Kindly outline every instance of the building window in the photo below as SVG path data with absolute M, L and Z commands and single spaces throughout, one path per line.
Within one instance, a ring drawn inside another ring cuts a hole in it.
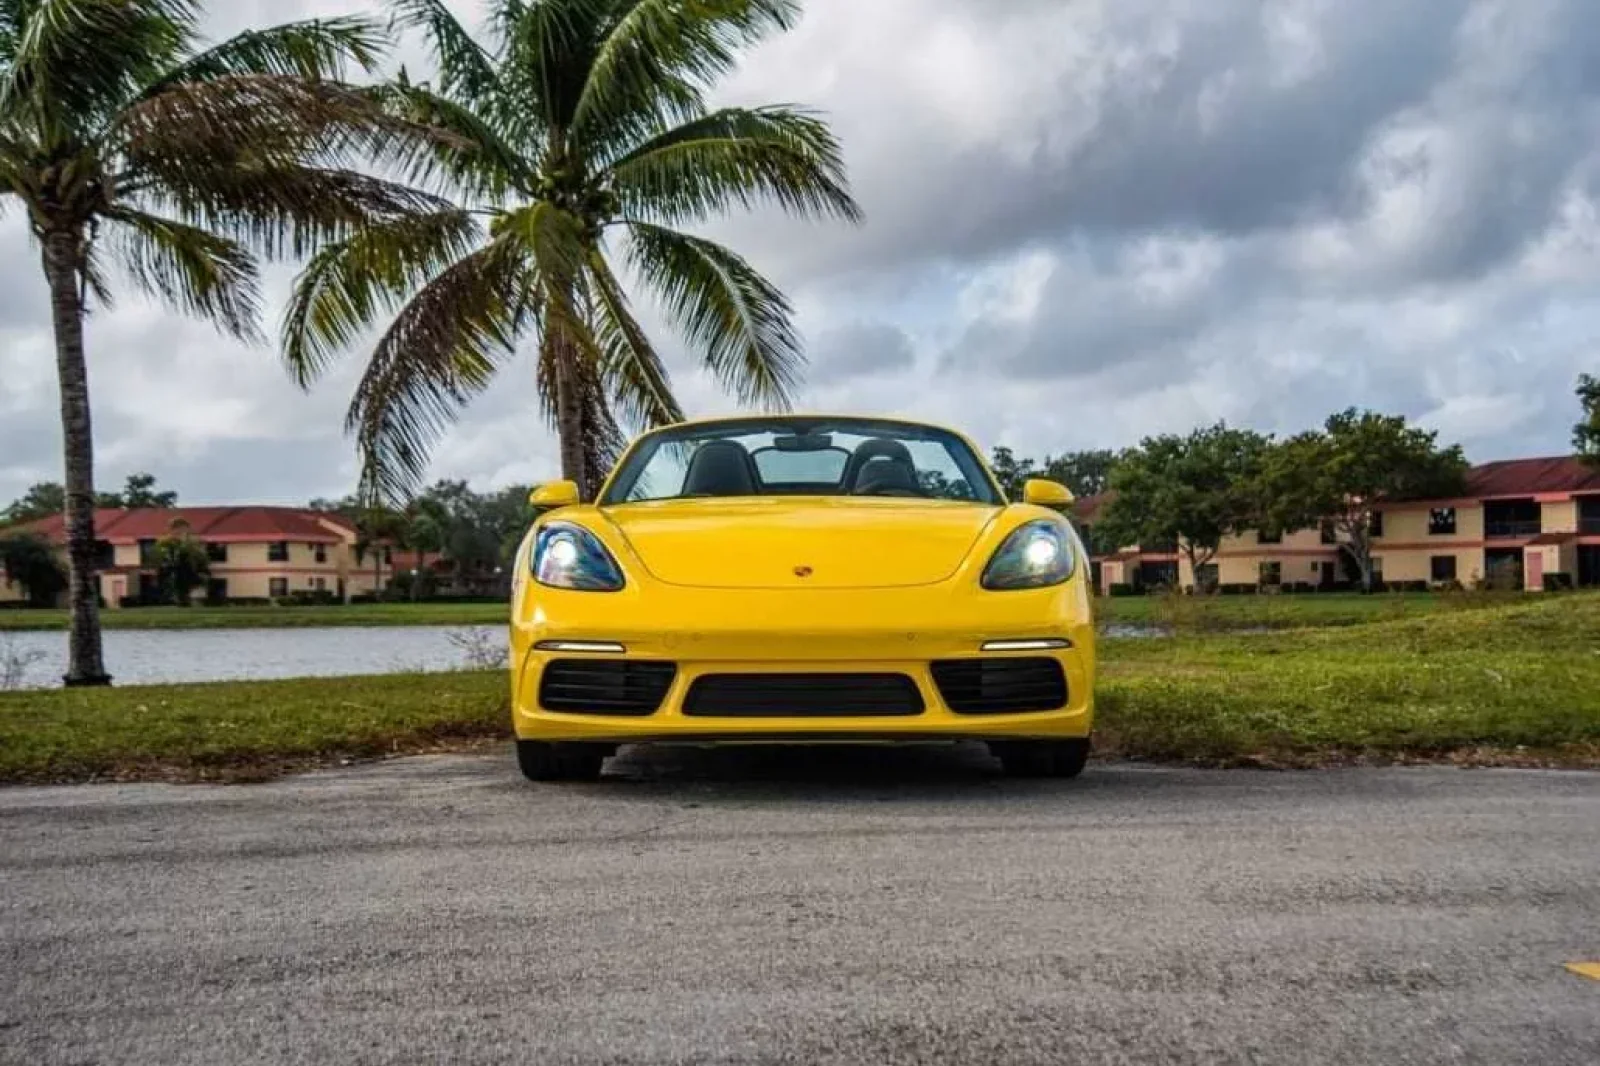
M 217 563 L 223 563 L 227 562 L 228 556 L 228 548 L 226 544 L 211 542 L 207 542 L 205 546 L 207 557 L 210 562 Z
M 393 565 L 393 548 L 385 547 L 382 554 L 382 560 L 384 565 Z
M 1203 590 L 1214 590 L 1219 582 L 1219 565 L 1215 563 L 1206 563 L 1197 568 L 1195 572 L 1195 580 L 1197 587 Z
M 1383 558 L 1380 556 L 1373 556 L 1370 561 L 1372 577 L 1374 581 L 1381 581 L 1383 573 Z
M 1431 580 L 1435 582 L 1451 582 L 1456 580 L 1457 570 L 1457 559 L 1455 555 L 1431 556 L 1430 563 Z
M 1430 535 L 1455 535 L 1457 526 L 1457 516 L 1455 507 L 1437 508 L 1430 511 L 1428 531 Z
M 327 590 L 326 579 L 318 577 L 312 580 L 312 586 L 315 591 L 322 592 Z
M 157 562 L 155 549 L 157 541 L 153 539 L 141 539 L 138 544 L 140 566 L 154 566 Z
M 1257 544 L 1279 544 L 1282 540 L 1282 531 L 1270 531 L 1257 530 Z
M 318 544 L 314 548 L 315 560 L 318 563 L 327 563 L 327 550 L 326 545 Z
M 1264 561 L 1259 564 L 1259 581 L 1262 586 L 1275 586 L 1281 584 L 1282 576 L 1282 563 L 1278 561 Z
M 1320 542 L 1325 545 L 1333 545 L 1337 543 L 1337 531 L 1333 522 L 1329 521 L 1323 521 L 1319 528 Z
M 1368 532 L 1370 537 L 1382 537 L 1384 534 L 1384 512 L 1380 511 L 1373 511 L 1370 516 L 1368 526 Z
M 287 542 L 273 542 L 268 544 L 268 550 L 267 557 L 269 562 L 287 562 L 289 559 L 289 548 Z
M 282 598 L 288 596 L 289 592 L 289 582 L 287 578 L 283 577 L 275 577 L 269 579 L 269 596 L 273 598 Z

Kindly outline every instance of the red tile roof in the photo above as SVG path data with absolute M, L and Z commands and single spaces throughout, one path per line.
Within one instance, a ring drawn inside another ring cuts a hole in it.
M 1481 498 L 1524 496 L 1547 493 L 1580 492 L 1600 492 L 1600 468 L 1589 466 L 1575 456 L 1563 456 L 1499 461 L 1474 466 L 1467 474 L 1467 496 Z
M 193 535 L 207 541 L 226 542 L 267 542 L 338 543 L 344 538 L 327 523 L 349 530 L 349 523 L 339 516 L 293 508 L 258 506 L 143 508 L 130 510 L 101 508 L 95 511 L 96 538 L 114 544 L 132 544 L 144 539 L 157 539 L 167 534 L 175 521 L 186 521 Z M 65 542 L 63 515 L 55 515 L 21 527 L 42 535 L 57 543 Z

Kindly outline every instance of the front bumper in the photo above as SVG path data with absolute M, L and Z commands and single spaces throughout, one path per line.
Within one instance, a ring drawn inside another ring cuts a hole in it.
M 537 602 L 520 604 L 513 626 L 512 715 L 520 739 L 606 743 L 672 742 L 907 741 L 983 739 L 1061 739 L 1089 737 L 1093 725 L 1094 629 L 1080 580 L 1058 589 L 975 595 L 944 587 L 849 593 L 656 589 L 648 612 L 621 595 L 535 591 Z M 689 712 L 685 702 L 696 681 L 715 674 L 900 674 L 915 684 L 922 707 L 917 714 L 854 717 L 822 708 L 820 713 L 725 717 Z M 541 677 L 552 662 L 580 657 L 538 647 L 552 641 L 610 641 L 625 645 L 626 653 L 594 656 L 598 659 L 674 664 L 673 679 L 653 713 L 622 715 L 554 711 L 541 705 Z M 943 696 L 931 669 L 935 661 L 1055 659 L 1065 680 L 1066 698 L 1059 707 L 1018 713 L 957 713 Z M 1067 640 L 1066 648 L 983 653 L 986 641 L 1027 639 Z

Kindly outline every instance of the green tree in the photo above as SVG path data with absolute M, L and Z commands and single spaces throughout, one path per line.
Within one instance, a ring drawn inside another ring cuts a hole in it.
M 456 142 L 399 117 L 397 103 L 422 94 L 354 87 L 338 80 L 352 65 L 372 70 L 383 42 L 379 26 L 367 19 L 338 18 L 253 30 L 210 48 L 199 41 L 200 0 L 0 0 L 0 203 L 18 201 L 26 213 L 49 288 L 62 412 L 71 622 L 68 685 L 106 684 L 97 604 L 92 435 L 84 327 L 89 301 L 109 302 L 113 264 L 137 288 L 242 339 L 259 336 L 259 274 L 255 254 L 302 256 L 321 244 L 409 214 L 436 211 L 441 201 L 353 168 L 373 155 L 409 174 Z
M 1099 495 L 1107 491 L 1111 475 L 1117 459 L 1116 453 L 1110 450 L 1088 450 L 1068 453 L 1055 457 L 1047 457 L 1042 465 L 1042 476 L 1065 485 L 1079 498 Z
M 450 168 L 465 205 L 366 229 L 318 253 L 300 279 L 285 327 L 285 353 L 294 377 L 307 387 L 378 319 L 394 315 L 368 362 L 346 418 L 363 460 L 363 491 L 393 500 L 405 498 L 424 477 L 430 446 L 458 412 L 510 359 L 519 336 L 538 335 L 537 381 L 544 413 L 559 433 L 562 473 L 592 495 L 622 440 L 615 413 L 633 425 L 661 425 L 683 417 L 663 362 L 634 315 L 614 265 L 616 252 L 645 290 L 655 295 L 713 375 L 744 402 L 785 405 L 802 364 L 800 342 L 784 295 L 734 251 L 678 229 L 765 201 L 802 216 L 860 217 L 847 188 L 839 147 L 825 123 L 804 111 L 782 106 L 710 108 L 705 96 L 711 84 L 733 67 L 740 48 L 795 23 L 796 0 L 489 0 L 491 36 L 486 45 L 471 37 L 441 0 L 390 0 L 399 24 L 424 32 L 438 61 L 438 93 L 460 108 L 450 116 L 479 148 L 468 164 Z
M 67 584 L 66 575 L 54 546 L 44 537 L 30 533 L 15 533 L 0 538 L 0 568 L 10 580 L 19 585 L 26 591 L 30 604 L 36 607 L 53 607 Z
M 1010 448 L 1003 446 L 996 446 L 991 453 L 990 464 L 991 469 L 1008 499 L 1015 500 L 1021 499 L 1026 481 L 1035 476 L 1035 464 L 1032 459 L 1018 458 Z
M 1584 417 L 1574 428 L 1574 446 L 1579 455 L 1592 465 L 1600 466 L 1600 378 L 1585 374 L 1580 376 L 1576 392 L 1582 406 Z
M 45 482 L 31 485 L 22 497 L 12 502 L 0 516 L 0 526 L 18 524 L 36 521 L 61 513 L 65 510 L 65 488 L 58 483 Z
M 167 534 L 156 542 L 154 551 L 160 585 L 168 601 L 185 607 L 189 606 L 194 590 L 205 585 L 210 573 L 210 560 L 204 544 L 194 536 L 187 523 L 177 520 L 172 523 Z
M 1167 435 L 1147 438 L 1116 462 L 1108 487 L 1113 495 L 1095 529 L 1105 543 L 1149 545 L 1174 542 L 1187 557 L 1198 584 L 1201 568 L 1214 558 L 1224 537 L 1255 525 L 1261 516 L 1261 477 L 1272 441 L 1255 431 L 1231 428 L 1221 423 L 1183 436 Z
M 147 473 L 137 473 L 128 475 L 122 494 L 107 498 L 116 502 L 102 503 L 102 506 L 125 508 L 168 508 L 177 507 L 178 495 L 175 491 L 156 491 L 156 477 Z
M 1373 513 L 1389 502 L 1411 499 L 1448 498 L 1462 494 L 1467 463 L 1460 446 L 1440 448 L 1436 433 L 1408 425 L 1404 417 L 1350 409 L 1330 417 L 1321 431 L 1300 434 L 1272 450 L 1263 480 L 1267 524 L 1290 531 L 1329 522 L 1339 539 L 1339 545 L 1359 574 L 1363 589 L 1370 591 L 1373 577 L 1371 527 Z

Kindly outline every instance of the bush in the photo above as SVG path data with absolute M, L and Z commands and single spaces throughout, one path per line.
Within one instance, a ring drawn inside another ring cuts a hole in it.
M 1543 575 L 1543 591 L 1563 591 L 1575 589 L 1574 575 L 1567 573 L 1547 573 Z
M 1141 591 L 1137 586 L 1127 583 L 1115 583 L 1109 586 L 1109 595 L 1113 597 L 1130 597 L 1140 595 Z
M 1246 583 L 1229 583 L 1219 585 L 1218 589 L 1221 595 L 1227 596 L 1248 595 L 1255 595 L 1259 591 L 1257 585 Z
M 269 607 L 273 605 L 273 600 L 269 597 L 236 597 L 225 600 L 223 605 L 229 607 Z

